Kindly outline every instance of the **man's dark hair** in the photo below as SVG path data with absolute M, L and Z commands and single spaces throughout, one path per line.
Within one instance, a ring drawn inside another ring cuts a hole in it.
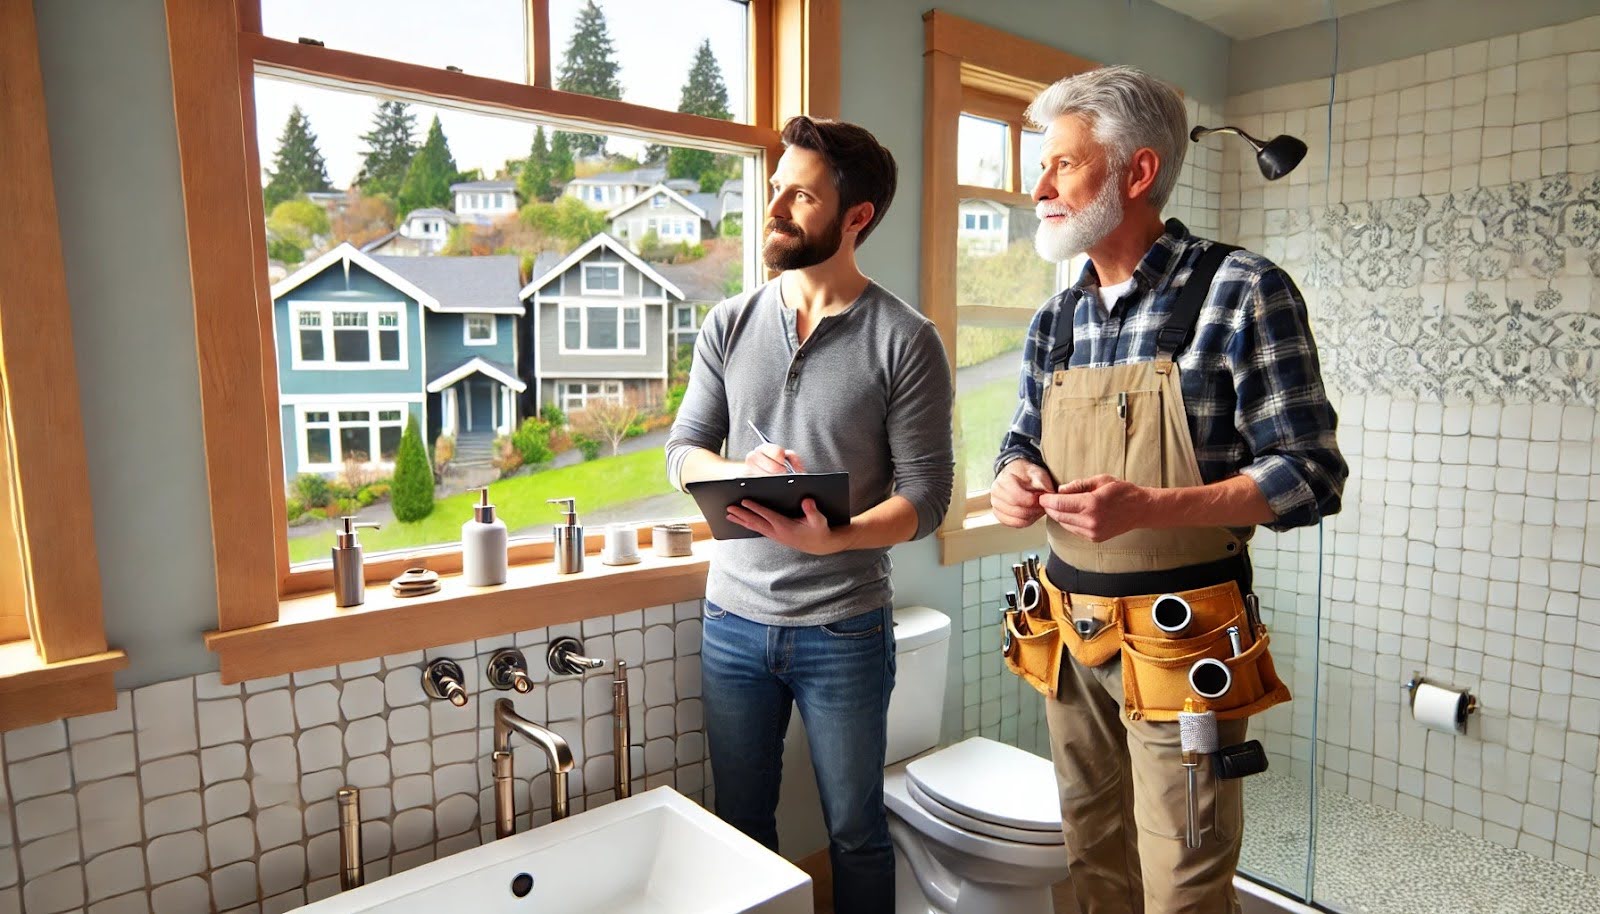
M 840 199 L 840 218 L 850 208 L 864 202 L 873 203 L 873 218 L 858 234 L 856 243 L 858 248 L 882 220 L 894 197 L 897 185 L 897 165 L 891 152 L 877 141 L 871 132 L 855 124 L 828 119 L 816 119 L 802 115 L 791 118 L 784 126 L 781 137 L 785 147 L 796 147 L 819 153 L 827 163 Z

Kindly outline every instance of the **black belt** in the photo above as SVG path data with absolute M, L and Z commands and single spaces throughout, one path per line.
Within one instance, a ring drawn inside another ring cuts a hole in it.
M 1068 564 L 1052 553 L 1047 561 L 1046 572 L 1050 582 L 1063 592 L 1102 597 L 1125 597 L 1178 592 L 1203 588 L 1234 581 L 1238 582 L 1242 594 L 1250 594 L 1253 581 L 1252 569 L 1247 553 L 1211 562 L 1158 571 L 1115 573 L 1100 573 L 1084 571 Z

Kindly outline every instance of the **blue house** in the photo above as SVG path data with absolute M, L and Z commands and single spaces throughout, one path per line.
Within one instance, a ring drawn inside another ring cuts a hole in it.
M 459 451 L 481 451 L 497 434 L 508 434 L 518 422 L 517 395 L 528 387 L 518 376 L 518 319 L 525 311 L 519 296 L 519 259 L 514 256 L 458 257 L 395 257 L 370 255 L 345 242 L 272 287 L 285 474 L 339 472 L 350 459 L 391 469 L 408 414 L 416 416 L 431 443 L 440 433 L 456 436 Z

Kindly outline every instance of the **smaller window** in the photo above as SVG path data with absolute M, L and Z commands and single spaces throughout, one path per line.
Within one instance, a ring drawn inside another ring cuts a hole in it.
M 565 349 L 576 350 L 582 348 L 582 323 L 583 317 L 581 309 L 575 307 L 563 309 L 563 328 Z
M 668 200 L 664 194 L 658 194 L 651 199 L 651 208 L 656 209 L 666 208 Z
M 465 345 L 491 345 L 495 343 L 497 335 L 495 319 L 493 315 L 483 314 L 470 314 L 465 316 Z
M 582 294 L 621 295 L 621 266 L 617 264 L 583 264 Z
M 300 359 L 306 362 L 322 362 L 325 357 L 321 314 L 317 312 L 300 312 L 298 318 L 299 331 L 298 336 Z
M 622 348 L 633 350 L 641 348 L 641 327 L 642 309 L 636 308 L 627 308 L 622 311 L 623 329 L 623 335 Z

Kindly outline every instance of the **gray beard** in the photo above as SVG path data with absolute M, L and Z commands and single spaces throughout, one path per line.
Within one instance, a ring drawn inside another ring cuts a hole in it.
M 1123 208 L 1114 184 L 1108 177 L 1092 202 L 1080 211 L 1065 216 L 1057 226 L 1041 220 L 1036 232 L 1035 243 L 1037 254 L 1047 261 L 1061 263 L 1086 252 L 1110 234 L 1122 222 Z

